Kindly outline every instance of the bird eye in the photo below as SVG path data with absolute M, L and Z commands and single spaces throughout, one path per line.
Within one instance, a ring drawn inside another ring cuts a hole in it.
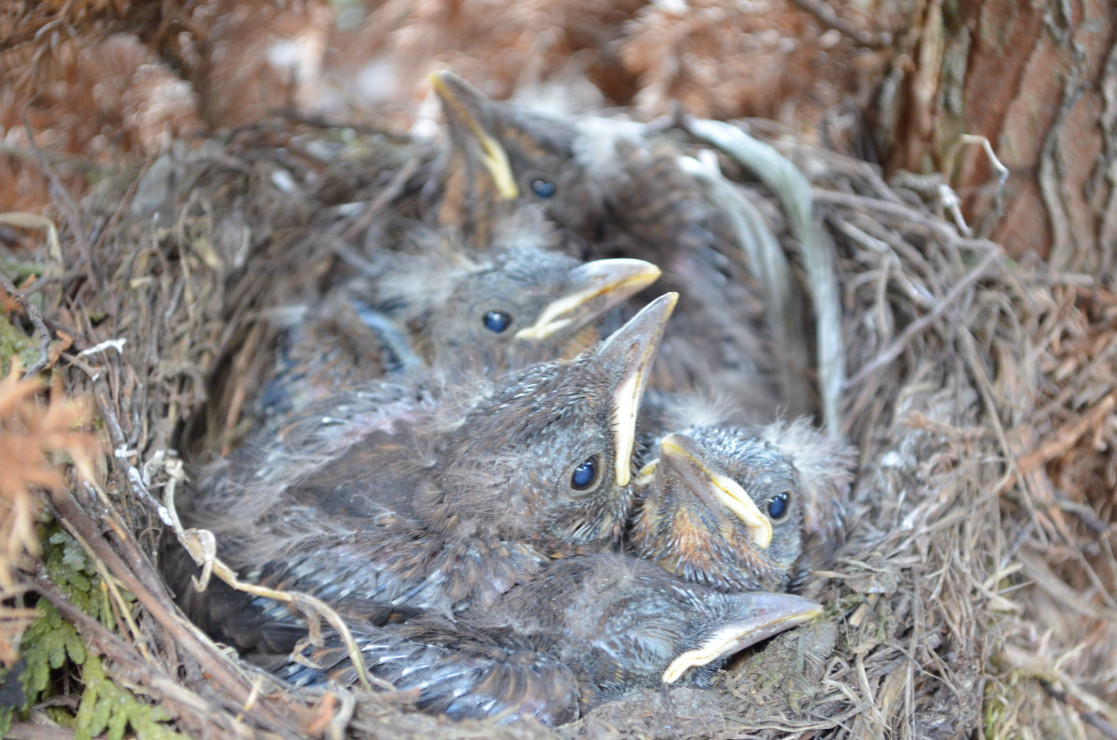
M 491 331 L 495 333 L 502 333 L 508 328 L 513 319 L 507 313 L 500 311 L 489 311 L 484 315 L 483 320 L 484 326 Z
M 596 482 L 598 475 L 598 457 L 594 455 L 584 461 L 574 470 L 571 480 L 571 486 L 576 490 L 581 491 L 589 488 Z
M 782 492 L 771 499 L 768 504 L 768 514 L 772 519 L 777 520 L 785 516 L 788 511 L 790 495 L 786 492 Z
M 544 199 L 552 198 L 556 191 L 556 186 L 550 181 L 542 179 L 533 179 L 530 184 L 531 190 L 538 197 Z

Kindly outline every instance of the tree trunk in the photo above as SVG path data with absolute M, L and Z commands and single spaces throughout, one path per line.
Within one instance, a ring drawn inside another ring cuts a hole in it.
M 930 168 L 950 174 L 978 231 L 1003 244 L 1015 256 L 1033 252 L 1048 259 L 1054 268 L 1089 271 L 1096 275 L 1111 275 L 1117 255 L 1117 51 L 1114 46 L 1117 10 L 1110 0 L 970 0 L 966 2 L 926 1 L 915 12 L 919 35 L 903 94 L 897 97 L 898 123 L 888 165 L 918 171 Z M 959 146 L 960 134 L 985 135 L 1010 173 L 1002 191 L 987 157 L 978 146 Z

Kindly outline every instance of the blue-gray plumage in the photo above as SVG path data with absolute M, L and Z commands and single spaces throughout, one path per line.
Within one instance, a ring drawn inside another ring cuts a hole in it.
M 676 299 L 670 294 L 661 297 L 603 342 L 570 360 L 532 365 L 485 389 L 450 382 L 435 399 L 409 393 L 406 384 L 344 395 L 316 406 L 273 438 L 267 432 L 203 479 L 193 498 L 189 524 L 215 532 L 219 556 L 252 579 L 310 593 L 344 608 L 363 609 L 370 602 L 449 616 L 473 606 L 488 606 L 518 583 L 530 580 L 549 559 L 616 547 L 632 509 L 631 475 L 636 419 L 650 364 Z
M 776 388 L 789 367 L 765 334 L 763 296 L 734 229 L 721 208 L 711 202 L 706 186 L 684 162 L 681 149 L 665 137 L 649 137 L 646 128 L 633 122 L 593 117 L 572 118 L 546 115 L 507 102 L 493 101 L 451 73 L 443 72 L 431 77 L 447 115 L 451 143 L 444 176 L 432 181 L 434 210 L 440 223 L 469 223 L 472 230 L 485 234 L 500 215 L 518 207 L 542 206 L 551 220 L 583 241 L 583 258 L 622 257 L 646 259 L 663 269 L 660 285 L 681 295 L 672 330 L 662 346 L 653 381 L 655 387 L 685 392 L 697 389 L 713 391 L 752 409 L 752 418 L 771 419 L 780 407 L 809 408 L 811 398 L 780 398 Z
M 655 281 L 660 271 L 650 263 L 634 259 L 601 259 L 584 263 L 553 248 L 557 235 L 538 209 L 523 208 L 503 219 L 486 249 L 468 249 L 442 232 L 415 225 L 409 230 L 406 247 L 398 251 L 383 249 L 359 264 L 360 273 L 329 290 L 318 302 L 300 307 L 291 306 L 276 314 L 283 331 L 277 376 L 269 384 L 260 405 L 273 415 L 299 409 L 312 401 L 398 371 L 413 372 L 432 366 L 443 372 L 501 373 L 537 362 L 570 358 L 599 340 L 598 324 L 610 310 Z
M 797 596 L 764 592 L 728 593 L 678 580 L 646 561 L 619 554 L 599 554 L 552 561 L 531 581 L 513 588 L 489 609 L 466 612 L 453 621 L 423 616 L 380 628 L 363 625 L 353 631 L 365 667 L 400 690 L 415 690 L 419 707 L 456 718 L 494 717 L 511 720 L 529 715 L 553 725 L 567 722 L 596 705 L 639 690 L 672 684 L 708 687 L 716 669 L 738 651 L 821 614 L 819 605 Z M 282 677 L 303 685 L 332 681 L 351 685 L 357 676 L 342 642 L 331 632 L 320 646 L 307 648 L 300 662 L 285 661 L 273 668 Z

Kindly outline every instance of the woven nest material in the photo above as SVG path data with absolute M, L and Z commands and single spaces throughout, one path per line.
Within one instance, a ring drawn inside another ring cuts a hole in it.
M 995 244 L 963 236 L 937 181 L 885 182 L 872 166 L 811 148 L 765 121 L 744 125 L 798 167 L 813 187 L 815 222 L 833 244 L 846 378 L 834 386 L 840 429 L 861 451 L 847 518 L 848 538 L 828 567 L 810 575 L 803 592 L 827 606 L 825 619 L 778 637 L 734 662 L 714 690 L 663 689 L 602 706 L 572 725 L 453 723 L 412 711 L 406 692 L 300 691 L 261 674 L 211 642 L 178 614 L 153 562 L 161 538 L 172 536 L 174 493 L 185 485 L 181 456 L 228 452 L 246 432 L 245 407 L 273 358 L 268 309 L 315 292 L 338 258 L 314 234 L 361 235 L 428 153 L 388 134 L 277 121 L 190 146 L 183 143 L 139 172 L 111 172 L 83 203 L 57 200 L 59 242 L 33 255 L 44 275 L 27 286 L 6 285 L 13 325 L 27 336 L 30 363 L 57 368 L 70 395 L 93 398 L 113 455 L 93 483 L 53 488 L 48 505 L 113 583 L 135 597 L 119 601 L 132 618 L 109 627 L 80 612 L 64 589 L 24 561 L 12 589 L 44 594 L 76 627 L 114 682 L 165 707 L 170 725 L 191 736 L 346 734 L 355 737 L 743 737 L 952 737 L 980 731 L 1000 737 L 1117 723 L 1110 701 L 1117 693 L 1113 659 L 1115 562 L 1111 550 L 1115 461 L 1102 453 L 1113 440 L 1114 297 L 1087 275 L 1053 275 L 1042 266 L 1011 263 Z M 810 378 L 825 399 L 826 374 Z M 53 353 L 64 334 L 73 344 Z

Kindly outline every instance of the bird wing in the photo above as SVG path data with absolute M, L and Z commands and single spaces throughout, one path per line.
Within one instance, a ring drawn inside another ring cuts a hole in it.
M 496 718 L 509 722 L 530 716 L 555 726 L 578 718 L 578 689 L 571 670 L 553 658 L 519 646 L 506 634 L 499 641 L 491 635 L 440 620 L 428 619 L 380 628 L 363 627 L 352 631 L 366 668 L 373 675 L 392 684 L 399 691 L 415 692 L 417 707 L 456 719 L 475 718 Z M 273 672 L 298 686 L 316 686 L 330 681 L 352 686 L 358 679 L 348 651 L 336 633 L 327 632 L 319 646 L 308 645 L 294 658 L 273 667 Z

